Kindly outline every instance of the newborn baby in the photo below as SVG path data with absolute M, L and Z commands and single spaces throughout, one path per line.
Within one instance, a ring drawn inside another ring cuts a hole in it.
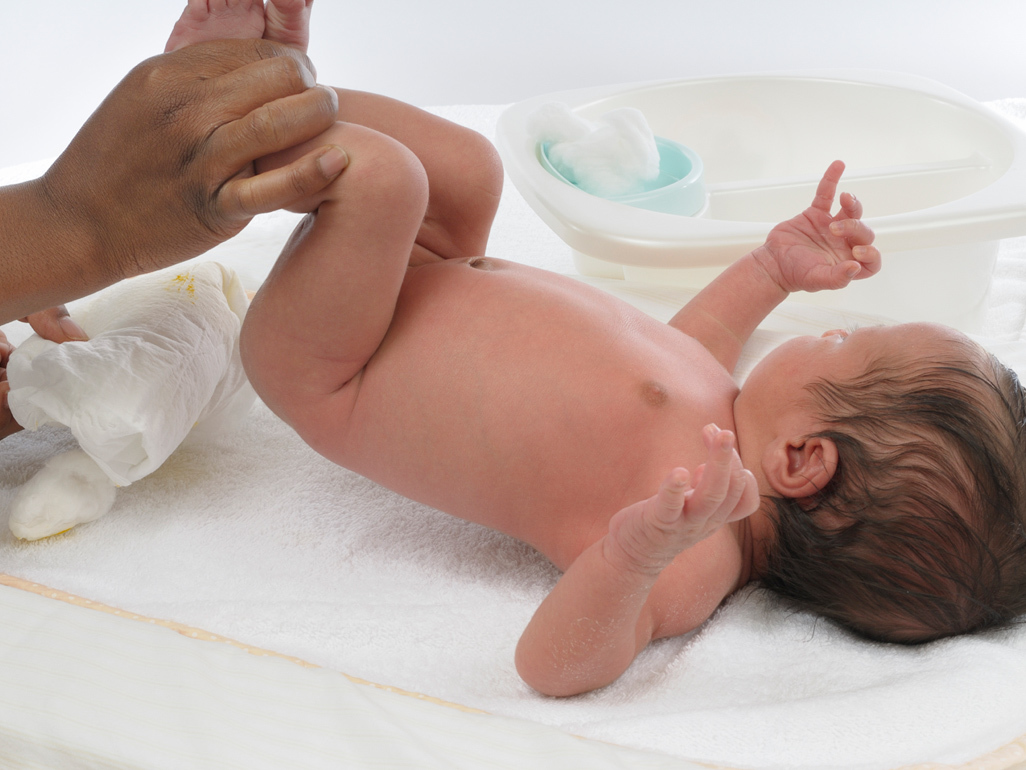
M 307 216 L 297 228 L 247 313 L 240 344 L 246 370 L 262 399 L 322 455 L 416 500 L 517 537 L 547 555 L 564 574 L 536 612 L 517 645 L 516 666 L 526 682 L 544 693 L 567 696 L 614 681 L 651 640 L 695 630 L 732 593 L 753 579 L 872 638 L 913 643 L 1000 624 L 1026 611 L 1025 463 L 1021 461 L 1026 402 L 1016 377 L 958 331 L 926 323 L 842 331 L 787 342 L 764 359 L 740 389 L 731 376 L 743 345 L 764 317 L 792 292 L 836 289 L 877 272 L 881 260 L 857 199 L 842 193 L 839 212 L 831 211 L 844 164 L 830 164 L 805 211 L 771 229 L 765 244 L 738 259 L 665 325 L 577 280 L 482 256 L 503 184 L 496 153 L 484 137 L 394 100 L 340 89 L 337 124 L 310 142 L 256 163 L 258 170 L 278 167 L 317 147 L 345 153 L 348 166 L 327 188 L 295 203 Z M 240 37 L 255 29 L 278 34 L 262 2 L 236 3 Z M 190 0 L 178 40 L 185 43 L 211 13 L 206 2 Z M 304 26 L 308 1 L 267 0 L 277 14 L 291 8 L 295 29 Z

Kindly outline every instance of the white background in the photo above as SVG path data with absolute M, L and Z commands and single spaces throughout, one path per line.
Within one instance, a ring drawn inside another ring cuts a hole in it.
M 799 68 L 858 67 L 906 71 L 939 80 L 981 101 L 1026 95 L 1026 0 L 708 0 L 702 3 L 686 0 L 316 0 L 311 51 L 322 82 L 384 93 L 424 106 L 463 103 L 510 103 L 539 93 L 606 83 Z M 161 50 L 185 0 L 0 0 L 0 167 L 57 155 L 100 101 L 134 64 Z

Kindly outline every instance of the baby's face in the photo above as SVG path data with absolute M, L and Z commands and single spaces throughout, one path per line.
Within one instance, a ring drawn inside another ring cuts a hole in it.
M 876 360 L 899 361 L 906 358 L 910 363 L 934 353 L 947 357 L 964 355 L 966 343 L 976 348 L 963 334 L 946 326 L 924 323 L 910 323 L 901 325 L 864 327 L 854 331 L 832 330 L 818 337 L 806 336 L 795 338 L 774 349 L 756 366 L 745 382 L 738 400 L 751 408 L 775 411 L 783 407 L 804 402 L 807 394 L 806 387 L 816 381 L 838 382 L 855 380 Z

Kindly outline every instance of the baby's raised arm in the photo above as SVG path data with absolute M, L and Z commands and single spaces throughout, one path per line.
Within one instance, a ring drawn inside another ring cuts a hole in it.
M 821 179 L 811 206 L 797 216 L 774 227 L 764 244 L 732 264 L 701 292 L 670 321 L 671 325 L 703 343 L 728 371 L 733 371 L 744 343 L 770 312 L 792 292 L 802 290 L 811 292 L 846 287 L 851 281 L 869 277 L 880 270 L 880 252 L 872 245 L 875 235 L 861 219 L 863 206 L 855 197 L 847 193 L 841 195 L 839 213 L 831 216 L 831 208 L 844 167 L 842 161 L 834 161 Z
M 709 425 L 703 432 L 709 460 L 690 474 L 683 467 L 672 470 L 655 496 L 620 510 L 610 521 L 608 534 L 583 552 L 573 563 L 539 607 L 521 637 L 516 652 L 516 666 L 523 679 L 534 688 L 549 695 L 572 695 L 604 686 L 617 678 L 652 639 L 683 634 L 702 623 L 738 584 L 737 566 L 717 543 L 702 549 L 702 544 L 726 524 L 754 513 L 759 503 L 757 484 L 751 473 L 742 467 L 731 432 Z

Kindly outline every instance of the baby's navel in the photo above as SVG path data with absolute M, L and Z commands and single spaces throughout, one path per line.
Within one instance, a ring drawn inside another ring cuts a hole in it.
M 665 405 L 669 399 L 668 391 L 664 385 L 654 380 L 649 380 L 641 383 L 641 394 L 646 404 L 655 408 L 659 408 Z

